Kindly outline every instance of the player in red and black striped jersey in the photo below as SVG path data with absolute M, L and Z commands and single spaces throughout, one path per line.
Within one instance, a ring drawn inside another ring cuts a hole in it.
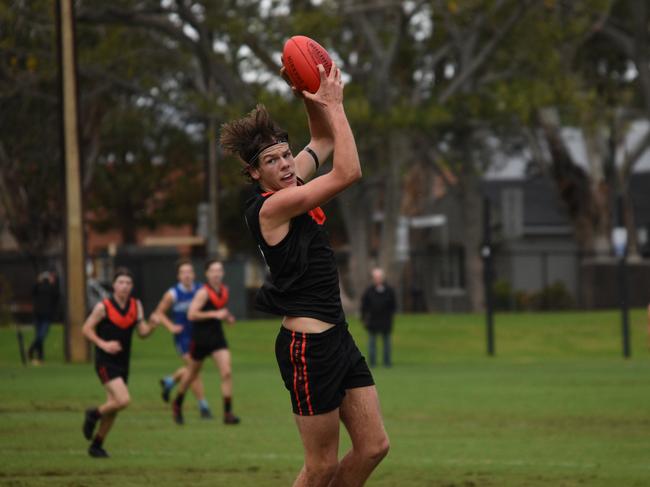
M 129 373 L 131 342 L 134 329 L 140 337 L 147 337 L 155 328 L 145 321 L 141 302 L 131 296 L 134 281 L 131 274 L 127 268 L 118 268 L 113 279 L 113 294 L 96 305 L 84 324 L 82 330 L 87 339 L 95 344 L 95 370 L 106 391 L 107 397 L 106 402 L 99 406 L 86 411 L 82 430 L 86 439 L 91 440 L 98 420 L 99 427 L 88 450 L 90 456 L 102 458 L 108 456 L 102 445 L 111 428 L 119 411 L 127 407 L 130 401 L 130 395 L 127 385 Z
M 211 356 L 219 370 L 221 379 L 221 391 L 224 404 L 224 415 L 223 419 L 225 424 L 238 424 L 241 420 L 232 413 L 232 377 L 231 356 L 224 333 L 222 324 L 223 320 L 232 325 L 236 320 L 226 306 L 229 299 L 229 290 L 223 283 L 224 271 L 222 263 L 217 260 L 209 260 L 205 266 L 206 284 L 197 291 L 193 298 L 188 311 L 188 317 L 192 323 L 192 336 L 190 344 L 190 361 L 187 372 L 179 384 L 177 396 L 172 404 L 173 416 L 176 423 L 183 424 L 182 406 L 187 389 L 200 372 L 205 358 Z
M 259 106 L 248 115 L 223 126 L 220 141 L 225 152 L 238 155 L 244 165 L 244 171 L 256 184 L 256 194 L 246 202 L 245 219 L 252 236 L 264 257 L 270 273 L 256 297 L 255 305 L 258 309 L 281 316 L 282 324 L 275 343 L 276 357 L 282 378 L 289 392 L 295 418 L 304 447 L 304 465 L 293 486 L 328 485 L 361 486 L 388 451 L 389 443 L 381 416 L 378 397 L 372 375 L 347 326 L 341 303 L 336 261 L 324 227 L 326 217 L 320 207 L 362 177 L 355 140 L 343 108 L 343 83 L 340 70 L 333 64 L 328 75 L 320 64 L 320 87 L 315 94 L 302 92 L 308 117 L 311 139 L 308 146 L 293 157 L 287 133 L 272 120 L 264 106 Z M 339 462 L 338 455 L 341 421 L 346 426 L 353 448 Z M 333 166 L 330 171 L 309 181 L 318 168 L 319 160 L 325 160 L 333 151 Z

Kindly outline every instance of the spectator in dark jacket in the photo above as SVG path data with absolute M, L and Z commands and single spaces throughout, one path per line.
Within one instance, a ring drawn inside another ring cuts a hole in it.
M 32 290 L 34 316 L 35 320 L 35 337 L 28 350 L 28 355 L 33 365 L 39 365 L 42 361 L 44 357 L 44 342 L 48 332 L 50 325 L 54 318 L 58 308 L 59 295 L 58 284 L 53 274 L 49 272 L 44 272 L 38 275 L 37 281 Z
M 396 310 L 396 305 L 395 294 L 392 288 L 386 284 L 384 272 L 381 268 L 376 268 L 372 270 L 372 278 L 373 284 L 367 288 L 363 295 L 362 300 L 361 313 L 362 321 L 369 334 L 369 344 L 368 357 L 370 366 L 376 365 L 376 341 L 377 335 L 381 334 L 383 338 L 383 362 L 385 366 L 391 367 L 391 352 L 390 335 L 392 331 L 393 323 L 393 317 Z

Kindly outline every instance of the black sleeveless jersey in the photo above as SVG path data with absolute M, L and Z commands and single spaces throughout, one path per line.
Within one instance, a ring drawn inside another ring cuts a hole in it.
M 215 338 L 223 335 L 222 325 L 222 321 L 215 318 L 192 321 L 192 339 L 198 344 L 204 344 L 211 343 Z M 206 283 L 204 286 L 208 293 L 208 299 L 200 311 L 209 311 L 218 310 L 224 308 L 228 302 L 229 298 L 229 290 L 223 283 L 218 291 Z
M 259 214 L 264 201 L 271 196 L 272 192 L 263 193 L 258 186 L 256 193 L 246 202 L 245 219 L 249 229 L 265 260 L 269 273 L 255 300 L 255 307 L 262 311 L 282 316 L 299 316 L 310 317 L 334 324 L 345 323 L 345 315 L 341 304 L 338 274 L 334 254 L 324 227 L 326 217 L 320 207 L 291 219 L 289 231 L 283 240 L 272 247 L 266 243 L 260 229 Z
M 107 353 L 97 346 L 95 356 L 96 362 L 104 364 L 108 363 L 123 366 L 127 366 L 129 362 L 133 330 L 136 324 L 139 322 L 137 300 L 131 297 L 128 301 L 124 309 L 120 307 L 113 297 L 109 299 L 104 299 L 103 304 L 105 308 L 106 314 L 105 318 L 98 324 L 96 331 L 97 335 L 102 339 L 106 341 L 118 341 L 122 347 L 121 351 L 115 354 Z

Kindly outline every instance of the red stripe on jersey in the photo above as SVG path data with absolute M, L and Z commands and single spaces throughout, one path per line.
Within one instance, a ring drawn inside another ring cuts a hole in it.
M 323 225 L 327 218 L 324 212 L 320 207 L 316 207 L 308 212 L 311 218 L 319 225 Z M 269 191 L 261 194 L 262 197 L 265 197 L 275 193 L 273 191 Z
M 319 225 L 323 225 L 326 220 L 326 216 L 324 212 L 321 208 L 322 207 L 316 207 L 308 212 L 308 213 L 315 222 Z
M 135 298 L 129 298 L 129 306 L 126 314 L 122 315 L 109 298 L 103 300 L 108 320 L 116 326 L 123 329 L 127 329 L 136 324 L 138 316 L 137 303 Z
M 307 334 L 303 333 L 302 351 L 301 352 L 303 367 L 303 372 L 305 393 L 309 412 L 310 415 L 314 415 L 311 403 L 309 389 L 309 385 L 305 352 L 306 348 Z
M 229 297 L 229 292 L 228 287 L 222 284 L 218 293 L 208 284 L 203 285 L 206 289 L 210 300 L 216 309 L 220 309 L 224 307 L 228 303 Z
M 296 400 L 298 407 L 299 414 L 302 415 L 302 411 L 301 407 L 299 394 L 297 384 L 298 371 L 295 360 L 294 355 L 294 346 L 296 341 L 295 332 L 296 331 L 292 331 L 292 340 L 290 346 L 290 357 L 293 368 L 293 387 Z

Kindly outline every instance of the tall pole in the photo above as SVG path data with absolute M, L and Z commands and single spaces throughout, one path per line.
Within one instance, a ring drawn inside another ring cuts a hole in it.
M 624 358 L 631 357 L 630 342 L 629 311 L 627 280 L 627 264 L 626 260 L 627 254 L 627 231 L 624 223 L 623 210 L 623 197 L 620 193 L 617 197 L 617 226 L 614 230 L 614 234 L 613 238 L 614 244 L 614 249 L 618 258 L 618 275 L 619 301 L 621 312 L 622 349 Z
M 88 345 L 82 334 L 81 329 L 86 313 L 86 286 L 84 264 L 85 257 L 83 233 L 80 170 L 80 159 L 77 98 L 77 72 L 75 46 L 74 10 L 71 0 L 58 0 L 56 4 L 57 12 L 61 88 L 63 131 L 63 150 L 65 165 L 65 190 L 66 206 L 65 229 L 66 304 L 65 341 L 66 360 L 70 362 L 88 362 L 89 354 Z
M 217 144 L 216 140 L 217 136 L 217 123 L 214 115 L 210 114 L 208 121 L 208 164 L 207 179 L 209 208 L 208 217 L 207 256 L 210 258 L 218 258 L 218 223 L 219 219 L 218 208 L 218 167 Z
M 487 352 L 490 357 L 495 355 L 493 312 L 492 281 L 493 280 L 492 265 L 491 223 L 491 218 L 490 201 L 486 196 L 483 201 L 483 243 L 481 249 L 481 255 L 483 259 L 483 270 L 485 298 L 486 316 L 486 330 Z

